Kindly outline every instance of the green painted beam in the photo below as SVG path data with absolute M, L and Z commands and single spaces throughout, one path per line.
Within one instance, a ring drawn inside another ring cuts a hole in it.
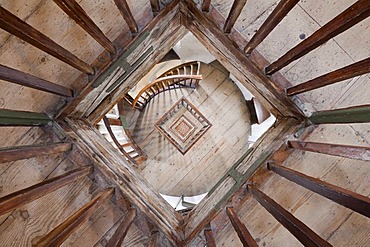
M 312 123 L 317 124 L 334 124 L 357 123 L 365 123 L 370 122 L 370 105 L 361 105 L 352 107 L 333 110 L 323 111 L 313 113 L 311 117 L 308 118 Z
M 40 126 L 49 124 L 52 120 L 50 117 L 43 113 L 38 113 L 22 111 L 9 110 L 5 109 L 0 109 L 0 126 Z

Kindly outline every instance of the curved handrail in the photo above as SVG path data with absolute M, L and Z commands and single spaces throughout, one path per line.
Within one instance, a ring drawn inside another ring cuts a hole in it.
M 202 80 L 202 75 L 174 75 L 172 76 L 161 77 L 153 81 L 147 85 L 142 89 L 140 91 L 137 95 L 132 103 L 132 107 L 136 107 L 136 105 L 143 93 L 152 88 L 158 84 L 164 81 L 170 81 L 173 83 L 169 83 L 167 86 L 175 85 L 184 86 L 178 83 L 183 81 L 190 80 L 198 80 L 196 81 Z M 163 89 L 161 92 L 159 89 L 157 94 L 166 90 L 168 89 Z M 156 95 L 153 91 L 152 89 L 153 94 Z
M 198 61 L 192 61 L 190 62 L 184 63 L 172 68 L 161 74 L 158 78 L 165 77 L 170 75 L 174 75 L 174 71 L 179 71 L 177 70 L 183 69 L 187 67 L 191 67 L 190 69 L 191 71 L 189 75 L 199 75 L 200 66 L 200 62 Z M 193 71 L 193 67 L 196 67 L 196 71 Z M 184 73 L 183 75 L 185 75 Z

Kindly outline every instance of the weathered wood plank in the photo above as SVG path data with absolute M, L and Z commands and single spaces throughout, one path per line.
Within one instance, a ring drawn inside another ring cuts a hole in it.
M 312 116 L 308 118 L 312 123 L 317 124 L 334 124 L 357 123 L 365 123 L 370 122 L 370 105 L 363 105 L 359 106 L 355 106 L 351 107 L 332 110 L 325 111 L 321 111 L 313 113 Z
M 230 33 L 236 22 L 239 16 L 247 1 L 248 0 L 234 0 L 233 4 L 230 10 L 229 14 L 227 18 L 223 29 L 224 33 Z
M 0 126 L 37 126 L 46 125 L 52 122 L 52 120 L 49 116 L 45 115 L 47 114 L 22 111 L 16 111 L 12 110 L 0 109 Z
M 37 241 L 36 246 L 58 246 L 62 244 L 74 231 L 86 221 L 88 220 L 91 215 L 95 213 L 98 209 L 105 205 L 114 193 L 114 188 L 108 188 L 97 195 L 93 199 L 63 222 L 50 232 Z
M 303 83 L 287 88 L 287 95 L 290 96 L 306 92 L 323 87 L 329 85 L 342 81 L 358 76 L 368 73 L 370 73 L 370 58 L 365 59 L 342 68 L 328 73 Z
M 37 184 L 27 188 L 21 190 L 0 198 L 0 215 L 4 214 L 14 209 L 22 206 L 39 198 L 60 188 L 81 178 L 86 176 L 92 172 L 92 167 L 83 167 L 53 178 L 49 179 Z
M 296 141 L 288 141 L 288 147 L 300 150 L 325 154 L 342 157 L 361 160 L 370 161 L 370 147 L 355 146 L 349 145 L 343 145 L 327 143 L 310 142 Z
M 367 0 L 359 0 L 343 12 L 330 21 L 318 30 L 309 37 L 296 46 L 290 50 L 276 61 L 269 65 L 265 70 L 266 74 L 270 75 L 278 71 L 297 59 L 305 55 L 339 34 L 343 32 L 365 19 L 370 15 L 370 2 Z
M 211 3 L 211 0 L 203 0 L 202 3 L 201 8 L 203 12 L 209 12 L 210 7 Z
M 87 14 L 79 4 L 74 0 L 54 0 L 55 3 L 72 19 L 86 31 L 92 37 L 103 47 L 112 54 L 115 53 L 116 49 L 114 45 L 104 34 L 100 29 Z
M 0 163 L 2 163 L 14 161 L 18 160 L 31 158 L 34 157 L 55 154 L 68 151 L 72 148 L 72 144 L 70 143 L 48 143 L 50 144 L 33 145 L 16 147 L 6 148 L 0 148 Z
M 258 245 L 255 240 L 250 233 L 246 227 L 241 221 L 238 216 L 233 207 L 227 207 L 226 210 L 226 212 L 234 228 L 237 233 L 240 240 L 243 244 L 243 246 L 258 247 Z
M 272 215 L 288 230 L 305 246 L 332 246 L 313 231 L 298 219 L 294 217 L 294 216 L 265 194 L 252 185 L 248 185 L 248 190 L 250 190 L 254 198 Z
M 131 209 L 127 214 L 126 218 L 119 226 L 114 234 L 108 242 L 106 247 L 110 247 L 121 246 L 122 243 L 128 231 L 136 216 L 136 209 Z
M 293 182 L 325 197 L 341 205 L 351 209 L 365 216 L 370 217 L 370 198 L 364 196 L 328 183 L 312 177 L 306 175 L 285 167 L 273 165 L 272 163 L 268 164 L 268 168 L 276 173 Z
M 15 69 L 2 65 L 0 65 L 0 79 L 15 83 L 24 86 L 47 92 L 66 97 L 73 97 L 74 93 L 72 89 L 53 83 L 42 79 L 37 77 Z
M 117 7 L 120 11 L 122 16 L 129 27 L 130 31 L 133 33 L 138 33 L 139 31 L 138 25 L 137 24 L 131 12 L 126 0 L 114 0 L 115 3 Z
M 299 1 L 300 0 L 280 0 L 280 2 L 262 25 L 247 44 L 244 49 L 245 53 L 249 54 L 266 38 L 269 34 L 281 21 L 289 12 Z
M 1 28 L 23 40 L 38 48 L 62 61 L 83 72 L 90 74 L 94 74 L 94 69 L 89 65 L 65 49 L 37 30 L 8 11 L 0 6 L 0 28 Z

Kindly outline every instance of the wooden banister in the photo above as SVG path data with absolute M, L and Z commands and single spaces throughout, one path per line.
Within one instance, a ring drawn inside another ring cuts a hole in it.
M 245 53 L 249 54 L 262 42 L 290 11 L 299 1 L 300 0 L 280 0 L 279 4 L 276 7 L 259 29 L 257 31 L 252 38 L 247 44 L 244 49 Z
M 73 90 L 69 88 L 47 81 L 37 77 L 15 69 L 2 65 L 0 65 L 0 79 L 4 80 L 24 86 L 32 88 L 46 92 L 66 97 L 73 97 Z
M 104 34 L 100 29 L 87 14 L 79 4 L 74 0 L 54 0 L 55 3 L 72 19 L 80 26 L 103 47 L 112 54 L 114 54 L 116 50 L 114 45 Z
M 296 46 L 290 50 L 276 61 L 269 65 L 265 70 L 266 74 L 270 75 L 278 71 L 297 59 L 305 55 L 339 34 L 343 32 L 365 19 L 370 15 L 370 2 L 367 0 L 359 0 L 343 12 L 330 21 L 318 30 L 309 37 Z
M 62 175 L 49 179 L 37 184 L 27 188 L 21 190 L 0 198 L 0 216 L 15 209 L 23 206 L 41 197 L 73 182 L 77 180 L 86 176 L 92 172 L 92 167 L 84 167 L 66 173 Z
M 97 195 L 93 199 L 72 215 L 50 232 L 37 241 L 37 243 L 33 246 L 59 246 L 77 229 L 85 222 L 100 208 L 107 204 L 114 192 L 114 188 L 108 188 Z
M 226 33 L 230 33 L 236 21 L 241 13 L 241 12 L 247 1 L 248 0 L 234 0 L 233 4 L 230 11 L 225 23 L 223 31 Z
M 370 72 L 370 58 L 368 58 L 363 60 L 342 68 L 328 73 L 303 83 L 287 88 L 287 96 L 292 96 L 298 94 L 307 92 L 316 89 L 329 85 L 365 74 Z
M 248 185 L 248 189 L 252 194 L 255 199 L 277 220 L 290 232 L 305 246 L 333 246 L 323 239 L 302 222 L 265 194 L 252 185 Z
M 0 163 L 10 162 L 35 157 L 48 155 L 60 153 L 65 152 L 71 149 L 73 144 L 69 143 L 47 143 L 49 144 L 33 145 L 16 147 L 8 148 L 0 148 Z
M 288 147 L 300 150 L 325 154 L 359 160 L 370 161 L 370 147 L 353 146 L 349 145 L 343 145 L 324 143 L 311 142 L 293 141 L 288 141 Z
M 128 5 L 126 0 L 114 0 L 115 3 L 117 7 L 120 11 L 122 16 L 129 27 L 131 33 L 138 33 L 139 31 L 138 26 L 134 18 Z
M 94 69 L 89 65 L 65 49 L 37 30 L 5 9 L 0 6 L 0 28 L 1 28 L 36 47 L 49 54 L 64 62 L 81 71 L 90 74 L 94 74 Z
M 323 196 L 339 204 L 355 211 L 367 217 L 370 217 L 370 198 L 364 196 L 348 190 L 339 187 L 320 180 L 306 175 L 285 167 L 271 164 L 268 164 L 268 168 L 283 177 L 297 184 Z

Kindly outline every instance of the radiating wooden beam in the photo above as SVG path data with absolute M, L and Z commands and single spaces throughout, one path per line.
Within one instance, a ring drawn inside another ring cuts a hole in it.
M 35 246 L 60 246 L 68 237 L 94 214 L 98 209 L 107 204 L 114 192 L 114 188 L 108 188 L 101 192 L 90 201 L 54 229 L 36 242 Z
M 237 233 L 240 240 L 243 244 L 243 246 L 256 247 L 258 247 L 258 245 L 246 227 L 241 221 L 238 216 L 233 207 L 227 207 L 226 210 L 226 212 L 234 228 Z
M 288 141 L 288 147 L 300 150 L 325 154 L 342 157 L 359 160 L 370 161 L 370 147 L 355 146 L 324 143 L 311 142 L 293 141 Z
M 262 25 L 247 44 L 244 49 L 244 51 L 248 54 L 249 54 L 262 42 L 290 11 L 299 1 L 300 0 L 280 0 L 280 2 Z
M 160 5 L 159 0 L 150 0 L 150 2 L 152 9 L 154 15 L 157 15 L 160 11 Z
M 46 125 L 52 122 L 52 119 L 45 114 L 41 113 L 28 112 L 24 111 L 19 111 L 3 109 L 0 109 L 0 126 L 39 126 Z
M 209 247 L 216 247 L 216 245 L 215 240 L 213 236 L 212 230 L 210 227 L 204 230 L 204 234 L 206 241 L 206 246 Z
M 370 0 L 358 0 L 358 1 L 325 25 L 315 32 L 309 37 L 296 46 L 290 50 L 276 61 L 267 67 L 265 71 L 268 75 L 272 74 L 283 68 L 295 60 L 305 55 L 339 34 L 343 32 L 365 19 L 370 15 Z
M 370 73 L 370 58 L 368 58 L 363 60 L 342 68 L 331 72 L 313 79 L 295 86 L 293 86 L 287 89 L 287 95 L 290 96 L 306 92 L 323 87 L 329 85 L 348 79 L 368 73 Z
M 320 180 L 306 175 L 285 167 L 269 164 L 268 168 L 283 177 L 297 184 L 323 196 L 341 205 L 351 209 L 365 216 L 370 217 L 370 198 L 364 196 L 348 190 L 339 187 Z
M 92 167 L 84 167 L 66 173 L 62 175 L 49 179 L 37 184 L 32 186 L 13 193 L 0 198 L 0 215 L 2 215 L 17 208 L 21 207 L 41 197 L 73 182 L 81 178 L 86 176 L 92 172 Z
M 47 143 L 49 144 L 33 145 L 16 147 L 6 148 L 0 148 L 0 163 L 10 162 L 18 160 L 41 156 L 50 155 L 68 151 L 72 148 L 72 144 L 70 143 Z
M 224 32 L 226 33 L 230 33 L 236 21 L 241 13 L 241 12 L 247 1 L 248 0 L 234 0 L 233 4 L 230 11 L 225 23 L 224 28 Z
M 338 109 L 333 110 L 321 111 L 313 113 L 311 117 L 308 118 L 312 123 L 317 124 L 332 124 L 355 123 L 365 123 L 370 122 L 370 105 L 362 105 L 358 106 L 351 107 Z
M 327 242 L 318 235 L 297 218 L 296 218 L 289 212 L 265 194 L 252 185 L 248 185 L 248 190 L 250 190 L 253 196 L 273 217 L 277 220 L 291 233 L 305 246 L 333 246 Z
M 150 237 L 148 247 L 158 247 L 160 243 L 160 235 L 159 231 L 153 231 Z
M 79 4 L 74 0 L 54 0 L 55 3 L 72 19 L 88 33 L 103 47 L 112 54 L 116 51 L 114 44 L 108 39 L 100 29 L 87 14 Z
M 73 97 L 73 90 L 69 88 L 50 82 L 34 76 L 18 70 L 13 69 L 4 65 L 0 65 L 0 79 L 18 84 L 24 86 L 47 92 L 66 97 Z
M 121 246 L 124 239 L 128 231 L 136 216 L 136 209 L 132 208 L 134 209 L 129 210 L 129 211 L 125 217 L 124 215 L 125 218 L 119 226 L 113 235 L 108 242 L 106 246 L 108 247 L 112 247 Z
M 203 12 L 209 12 L 210 7 L 211 3 L 211 0 L 203 0 L 202 3 L 201 8 Z
M 134 18 L 128 5 L 126 0 L 114 0 L 117 7 L 120 11 L 122 16 L 129 27 L 130 31 L 133 33 L 138 33 L 139 29 L 138 30 L 138 26 Z
M 5 9 L 0 6 L 0 28 L 1 28 L 36 47 L 49 54 L 64 62 L 81 71 L 90 74 L 94 74 L 94 69 L 89 65 L 65 49 L 37 30 Z

